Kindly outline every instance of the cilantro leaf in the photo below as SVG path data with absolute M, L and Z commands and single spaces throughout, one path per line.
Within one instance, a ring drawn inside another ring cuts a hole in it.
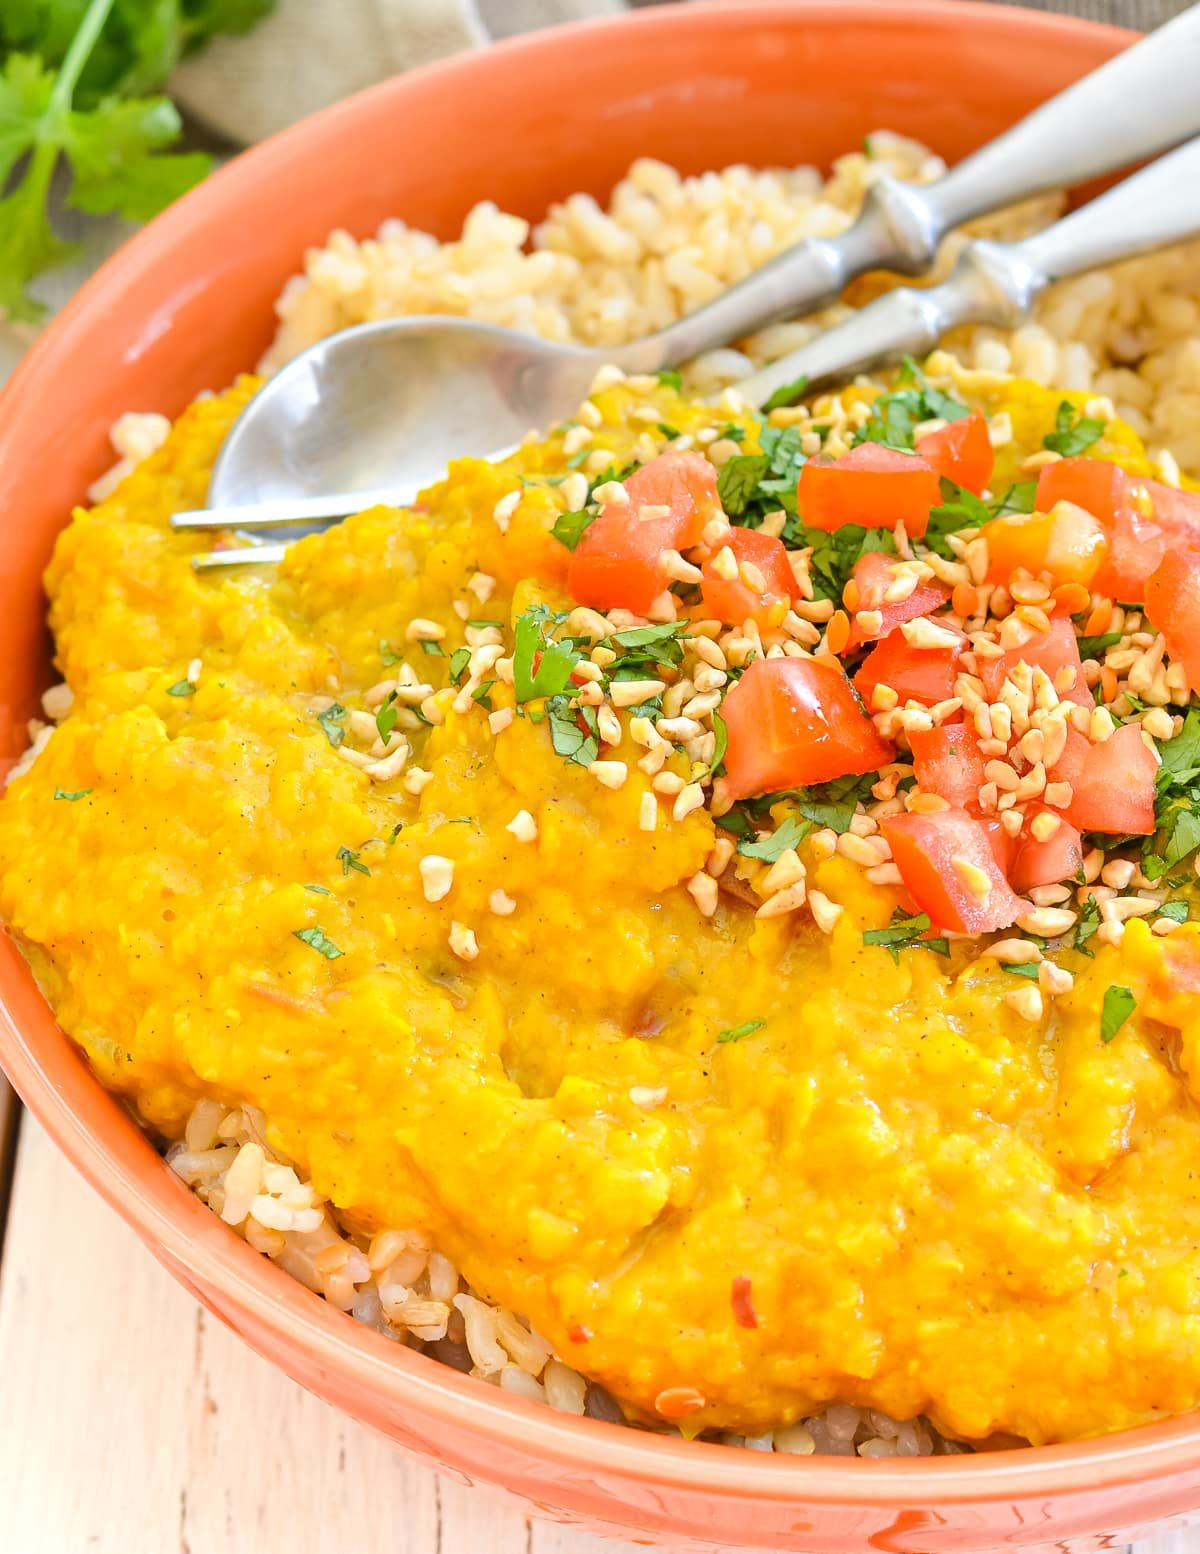
M 1016 483 L 1010 487 L 995 509 L 993 515 L 997 517 L 1013 515 L 1028 515 L 1035 511 L 1037 483 L 1036 479 Z
M 345 731 L 343 724 L 347 710 L 339 703 L 335 702 L 317 715 L 317 720 L 325 734 L 330 745 L 335 748 L 339 747 L 345 739 Z
M 728 731 L 724 718 L 717 712 L 712 712 L 711 721 L 715 737 L 713 755 L 706 775 L 715 775 L 721 766 L 728 747 Z
M 931 928 L 931 920 L 927 914 L 921 913 L 910 916 L 906 915 L 901 907 L 894 910 L 889 927 L 863 931 L 863 944 L 869 946 L 879 946 L 886 949 L 895 963 L 899 965 L 899 950 L 903 948 L 924 949 L 948 958 L 950 953 L 948 940 L 944 937 L 924 938 Z
M 992 519 L 990 506 L 970 491 L 943 477 L 941 481 L 941 504 L 931 509 L 927 531 L 924 540 L 925 544 L 947 559 L 953 559 L 953 552 L 943 537 L 947 534 L 964 529 L 981 527 Z
M 1089 895 L 1082 905 L 1071 947 L 1090 957 L 1094 956 L 1094 951 L 1088 947 L 1088 942 L 1098 930 L 1101 922 L 1099 904 L 1094 895 Z
M 342 872 L 345 877 L 353 870 L 365 875 L 371 875 L 370 867 L 361 862 L 360 851 L 341 846 L 337 849 L 336 858 L 342 865 Z
M 392 691 L 377 711 L 375 721 L 378 734 L 381 741 L 386 745 L 397 723 L 399 710 L 396 704 L 395 692 Z
M 587 766 L 597 759 L 599 749 L 594 710 L 584 706 L 575 711 L 569 710 L 566 696 L 551 698 L 547 705 L 552 746 L 556 753 L 575 764 Z
M 1107 1044 L 1111 1042 L 1136 1008 L 1136 1000 L 1131 990 L 1127 987 L 1112 985 L 1106 989 L 1103 999 L 1100 1030 L 1101 1043 Z
M 197 687 L 192 681 L 185 678 L 176 682 L 167 688 L 166 694 L 172 697 L 179 698 L 189 697 L 195 694 Z
M 207 174 L 211 159 L 200 153 L 173 154 L 165 150 L 178 136 L 181 122 L 169 98 L 150 95 L 162 86 L 181 56 L 217 33 L 245 31 L 274 7 L 274 0 L 4 0 L 0 16 L 0 190 L 24 157 L 20 178 L 0 202 L 0 308 L 15 318 L 35 320 L 45 311 L 27 288 L 31 279 L 67 261 L 77 249 L 56 236 L 46 210 L 52 181 L 63 162 L 71 174 L 66 203 L 86 212 L 114 212 L 135 221 L 150 217 Z
M 1114 632 L 1090 637 L 1080 636 L 1077 641 L 1080 658 L 1084 660 L 1091 658 L 1099 659 L 1108 648 L 1114 646 L 1122 640 L 1122 633 Z
M 675 369 L 662 369 L 657 372 L 656 376 L 659 383 L 664 386 L 669 387 L 678 392 L 682 389 L 682 380 L 681 373 Z
M 563 617 L 555 616 L 543 605 L 535 605 L 518 617 L 515 626 L 515 646 L 513 658 L 514 685 L 516 701 L 520 703 L 561 694 L 570 682 L 571 673 L 581 654 L 570 642 L 553 640 L 546 635 L 546 626 L 560 622 Z
M 1043 439 L 1044 447 L 1065 457 L 1076 457 L 1084 452 L 1103 436 L 1105 429 L 1105 421 L 1083 416 L 1068 400 L 1060 402 L 1056 416 L 1055 430 Z
M 461 646 L 452 653 L 449 660 L 448 669 L 450 680 L 455 685 L 459 685 L 466 673 L 471 654 L 471 649 Z
M 916 383 L 916 387 L 905 387 L 895 392 L 879 396 L 872 404 L 870 417 L 853 439 L 856 445 L 867 441 L 880 443 L 903 451 L 912 451 L 915 446 L 915 427 L 930 420 L 956 421 L 970 415 L 969 406 L 928 384 L 911 358 L 905 365 L 903 381 Z
M 1158 911 L 1158 916 L 1180 924 L 1186 923 L 1189 918 L 1188 902 L 1181 900 L 1172 900 L 1162 904 Z
M 813 823 L 806 819 L 790 816 L 772 832 L 758 840 L 738 842 L 737 851 L 742 855 L 768 863 L 775 863 L 787 849 L 797 847 L 813 828 Z
M 717 484 L 721 504 L 727 516 L 734 520 L 744 515 L 749 509 L 757 494 L 760 481 L 766 476 L 769 468 L 769 460 L 765 454 L 739 454 L 728 460 L 719 472 Z
M 57 786 L 52 797 L 57 801 L 77 802 L 94 791 L 91 787 L 79 790 L 69 791 Z
M 379 643 L 379 654 L 381 661 L 385 667 L 393 667 L 402 661 L 401 655 L 395 652 L 386 640 L 381 639 Z
M 1001 969 L 1006 973 L 1023 977 L 1036 982 L 1039 976 L 1039 967 L 1037 962 L 1026 962 L 1014 964 L 1002 964 Z
M 579 510 L 563 513 L 557 518 L 550 531 L 553 536 L 570 551 L 574 551 L 582 538 L 585 531 L 598 515 L 585 508 Z
M 801 530 L 800 543 L 813 549 L 808 566 L 816 598 L 829 598 L 840 605 L 845 587 L 858 561 L 866 554 L 877 551 L 887 554 L 896 554 L 895 542 L 891 532 L 885 529 L 868 529 L 852 524 L 847 524 L 832 532 L 816 529 Z
M 763 1019 L 752 1019 L 738 1026 L 724 1030 L 718 1034 L 716 1039 L 719 1044 L 734 1043 L 764 1027 L 767 1022 Z
M 801 397 L 808 385 L 809 377 L 803 374 L 794 380 L 781 386 L 772 393 L 762 406 L 762 410 L 767 413 L 779 408 L 790 406 Z
M 341 957 L 344 953 L 333 941 L 328 938 L 319 926 L 315 926 L 302 930 L 294 931 L 293 936 L 309 946 L 327 959 L 333 960 Z

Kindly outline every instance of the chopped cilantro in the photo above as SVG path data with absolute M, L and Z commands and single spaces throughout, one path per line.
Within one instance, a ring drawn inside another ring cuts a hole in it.
M 767 1022 L 763 1019 L 753 1019 L 735 1027 L 724 1030 L 718 1034 L 716 1039 L 719 1044 L 734 1043 L 764 1027 Z
M 1105 429 L 1105 421 L 1083 416 L 1069 401 L 1065 400 L 1059 404 L 1056 416 L 1055 430 L 1044 438 L 1043 443 L 1045 448 L 1058 453 L 1063 457 L 1076 457 L 1084 452 L 1102 437 Z
M 746 513 L 757 495 L 759 484 L 769 470 L 769 460 L 765 454 L 739 454 L 728 460 L 720 471 L 718 478 L 718 493 L 726 515 L 735 520 Z
M 1180 924 L 1187 922 L 1189 917 L 1189 910 L 1187 902 L 1182 900 L 1172 900 L 1164 903 L 1159 909 L 1157 915 Z
M 766 414 L 776 409 L 791 405 L 802 396 L 809 383 L 808 376 L 804 374 L 775 390 L 763 404 L 762 409 Z
M 902 371 L 901 382 L 914 385 L 878 397 L 872 404 L 870 417 L 855 436 L 854 443 L 875 442 L 904 451 L 912 451 L 915 446 L 914 428 L 923 423 L 935 419 L 951 422 L 962 419 L 970 414 L 969 407 L 960 401 L 928 385 L 916 364 L 908 357 Z
M 589 447 L 585 446 L 566 460 L 566 467 L 571 470 L 575 470 L 579 468 L 590 455 L 593 450 Z
M 706 775 L 712 775 L 716 774 L 722 763 L 728 747 L 728 735 L 727 726 L 722 716 L 717 712 L 713 712 L 711 718 L 715 738 L 713 755 Z
M 1078 651 L 1081 659 L 1086 660 L 1090 658 L 1097 659 L 1110 647 L 1114 646 L 1122 640 L 1122 634 L 1118 632 L 1114 632 L 1095 636 L 1080 636 L 1077 640 Z
M 93 792 L 92 788 L 69 791 L 56 786 L 53 797 L 57 801 L 77 802 Z
M 740 854 L 768 863 L 776 862 L 786 850 L 798 846 L 813 828 L 813 823 L 806 819 L 790 816 L 772 832 L 759 839 L 739 842 L 736 849 Z
M 443 648 L 439 642 L 429 639 L 421 639 L 420 646 L 424 653 L 431 656 L 445 656 Z
M 339 846 L 335 857 L 341 863 L 343 876 L 348 875 L 352 869 L 364 875 L 371 875 L 371 869 L 361 861 L 360 851 L 343 846 Z
M 656 376 L 659 383 L 664 386 L 669 387 L 678 392 L 682 390 L 682 380 L 681 373 L 676 369 L 662 369 L 657 372 Z
M 345 730 L 342 723 L 346 715 L 346 709 L 339 703 L 336 702 L 317 715 L 317 720 L 325 734 L 330 745 L 335 748 L 339 747 L 345 739 Z
M 293 936 L 309 946 L 327 959 L 333 960 L 341 957 L 343 953 L 337 945 L 327 937 L 320 927 L 315 926 L 304 930 L 294 931 Z
M 318 884 L 308 884 L 303 887 L 307 891 L 325 896 L 331 896 L 332 892 L 325 887 Z
M 665 422 L 657 422 L 657 430 L 665 437 L 669 439 L 679 438 L 682 434 L 679 429 Z
M 1087 947 L 1089 941 L 1099 929 L 1101 920 L 1100 916 L 1099 905 L 1094 895 L 1089 895 L 1082 905 L 1071 947 L 1090 957 L 1094 954 L 1093 950 Z
M 500 619 L 491 619 L 473 618 L 466 621 L 465 625 L 473 629 L 498 628 L 502 629 L 505 625 L 504 621 Z
M 189 697 L 195 694 L 197 688 L 193 682 L 185 678 L 178 681 L 167 688 L 167 695 L 174 697 Z
M 551 698 L 547 705 L 552 745 L 556 753 L 575 764 L 587 766 L 597 759 L 598 747 L 595 712 L 589 707 L 582 707 L 575 711 L 570 710 L 565 696 Z
M 1030 480 L 1014 483 L 1008 490 L 995 508 L 994 516 L 998 517 L 1030 514 L 1035 510 L 1037 481 Z
M 513 676 L 516 701 L 520 703 L 561 694 L 569 684 L 571 673 L 580 656 L 576 648 L 568 641 L 558 641 L 546 636 L 547 627 L 561 622 L 564 617 L 552 614 L 545 605 L 534 605 L 517 619 L 515 627 L 515 646 L 513 658 Z
M 396 704 L 395 691 L 389 693 L 387 698 L 377 711 L 375 721 L 379 737 L 385 746 L 397 723 L 399 710 Z
M 1110 1043 L 1137 1007 L 1135 996 L 1129 988 L 1112 984 L 1106 989 L 1103 999 L 1100 1030 L 1100 1038 L 1103 1044 Z
M 830 599 L 840 605 L 845 586 L 858 561 L 869 552 L 896 553 L 895 541 L 891 532 L 885 529 L 868 529 L 857 525 L 847 524 L 832 532 L 815 529 L 802 530 L 801 543 L 812 548 L 809 566 L 815 597 Z
M 450 680 L 455 685 L 459 685 L 466 673 L 471 654 L 469 649 L 465 647 L 460 647 L 451 654 L 448 667 Z
M 944 538 L 946 534 L 964 529 L 980 527 L 990 521 L 992 514 L 988 504 L 968 490 L 943 477 L 941 481 L 942 503 L 931 510 L 924 542 L 928 547 L 950 560 L 954 554 Z
M 1039 976 L 1039 966 L 1035 961 L 1015 964 L 1003 964 L 1001 968 L 1006 973 L 1023 977 L 1036 982 Z
M 745 437 L 745 427 L 735 422 L 728 422 L 721 430 L 720 434 L 721 438 L 738 443 L 743 442 Z
M 381 639 L 379 643 L 379 657 L 385 667 L 393 667 L 402 661 L 401 655 L 395 652 L 386 640 Z
M 893 913 L 890 925 L 885 928 L 863 931 L 863 945 L 884 947 L 895 963 L 899 965 L 899 950 L 903 948 L 920 948 L 946 957 L 950 956 L 949 941 L 944 937 L 925 938 L 931 927 L 931 919 L 924 912 L 907 917 L 902 908 L 897 907 Z
M 490 713 L 493 709 L 490 693 L 497 682 L 493 679 L 482 683 L 471 693 L 474 701 Z
M 554 538 L 572 552 L 577 547 L 585 531 L 598 515 L 586 508 L 561 514 L 556 520 L 550 531 Z
M 1200 847 L 1200 707 L 1192 706 L 1178 734 L 1157 744 L 1160 761 L 1156 782 L 1155 834 L 1144 842 L 1142 869 L 1148 879 L 1158 879 Z

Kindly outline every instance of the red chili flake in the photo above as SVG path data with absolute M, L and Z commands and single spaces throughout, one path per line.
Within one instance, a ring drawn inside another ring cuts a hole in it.
M 672 1420 L 682 1418 L 705 1407 L 706 1398 L 692 1386 L 679 1386 L 666 1389 L 659 1393 L 655 1400 L 655 1408 L 661 1417 Z
M 585 1326 L 578 1324 L 574 1324 L 568 1330 L 568 1339 L 573 1343 L 584 1343 L 589 1341 L 593 1337 L 591 1330 Z
M 741 1326 L 748 1329 L 757 1329 L 759 1322 L 751 1298 L 751 1281 L 748 1277 L 740 1276 L 733 1279 L 731 1289 L 731 1303 L 735 1321 Z

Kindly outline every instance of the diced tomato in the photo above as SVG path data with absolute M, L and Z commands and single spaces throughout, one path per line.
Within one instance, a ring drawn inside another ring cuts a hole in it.
M 989 581 L 1005 584 L 1019 567 L 1035 575 L 1048 571 L 1056 585 L 1066 583 L 1090 584 L 1108 553 L 1108 540 L 1101 522 L 1080 506 L 1060 501 L 1047 512 L 1007 515 L 986 524 L 981 532 L 988 542 Z
M 1066 819 L 1081 832 L 1093 831 L 1111 834 L 1150 834 L 1155 830 L 1154 813 L 1155 789 L 1158 764 L 1156 755 L 1147 747 L 1136 724 L 1120 726 L 1104 743 L 1093 744 L 1075 729 L 1069 729 L 1063 756 L 1049 775 L 1052 781 L 1069 783 L 1074 797 L 1064 812 Z
M 1060 670 L 1068 666 L 1075 670 L 1075 679 L 1068 689 L 1058 691 L 1060 698 L 1073 700 L 1089 707 L 1095 704 L 1083 676 L 1076 634 L 1070 621 L 1057 616 L 1052 619 L 1048 632 L 1038 632 L 1021 648 L 1008 650 L 997 658 L 978 658 L 979 673 L 989 700 L 995 701 L 1004 682 L 1020 662 L 1043 669 L 1053 681 Z
M 918 908 L 927 913 L 935 926 L 958 933 L 979 934 L 1009 927 L 1025 908 L 1004 877 L 985 824 L 962 809 L 952 808 L 932 813 L 906 813 L 885 818 L 880 824 L 906 888 Z M 988 889 L 981 895 L 973 886 L 972 874 L 977 872 Z
M 942 428 L 917 439 L 917 452 L 928 461 L 939 475 L 978 495 L 982 494 L 991 478 L 995 462 L 986 419 L 978 410 L 968 416 L 948 423 Z
M 960 645 L 954 648 L 916 648 L 909 643 L 900 627 L 893 631 L 872 649 L 854 676 L 855 686 L 869 708 L 874 687 L 880 682 L 892 688 L 903 703 L 911 699 L 930 706 L 953 697 L 959 662 L 967 638 L 956 628 L 945 626 L 959 638 Z
M 1107 529 L 1112 525 L 1118 513 L 1128 506 L 1130 497 L 1128 476 L 1120 466 L 1100 458 L 1077 457 L 1063 459 L 1045 466 L 1039 473 L 1035 503 L 1038 513 L 1048 513 L 1058 502 L 1067 502 L 1088 512 Z
M 1136 482 L 1145 489 L 1152 503 L 1154 521 L 1174 540 L 1191 547 L 1200 546 L 1200 492 L 1180 490 L 1152 480 Z
M 913 730 L 909 735 L 917 784 L 924 791 L 941 797 L 954 807 L 978 812 L 979 790 L 985 782 L 984 768 L 987 760 L 980 751 L 974 730 L 962 723 L 940 725 L 928 730 Z
M 940 501 L 940 478 L 928 461 L 919 456 L 865 441 L 836 460 L 810 459 L 802 468 L 798 489 L 799 506 L 805 525 L 832 532 L 848 524 L 891 529 L 902 521 L 910 538 L 920 538 L 926 531 L 930 509 Z
M 1010 883 L 1017 892 L 1025 893 L 1039 886 L 1073 880 L 1082 865 L 1082 841 L 1080 831 L 1055 811 L 1049 811 L 1058 821 L 1055 832 L 1042 842 L 1031 834 L 1023 834 L 1016 844 L 1013 857 L 1007 870 Z
M 1010 835 L 997 817 L 991 816 L 981 818 L 981 823 L 987 835 L 994 857 L 1001 872 L 1007 879 L 1017 851 L 1017 839 Z
M 624 481 L 629 503 L 605 506 L 584 533 L 571 558 L 567 574 L 567 590 L 578 603 L 601 609 L 624 608 L 644 615 L 667 585 L 658 563 L 662 550 L 683 550 L 697 543 L 706 523 L 721 512 L 714 467 L 704 456 L 691 452 L 666 452 L 635 471 Z M 638 515 L 642 507 L 666 507 L 664 516 L 644 519 Z
M 714 568 L 715 554 L 702 563 L 703 591 L 700 609 L 702 614 L 738 626 L 750 617 L 762 625 L 775 608 L 776 624 L 783 614 L 777 607 L 788 604 L 796 589 L 795 579 L 788 561 L 786 548 L 778 538 L 753 530 L 735 527 L 725 542 L 738 564 L 739 575 L 731 580 L 722 578 Z M 766 585 L 766 592 L 760 592 L 747 580 L 742 568 L 747 562 L 761 573 Z
M 827 781 L 836 777 L 873 771 L 892 758 L 892 747 L 878 735 L 837 662 L 827 659 L 781 657 L 754 659 L 727 694 L 720 709 L 729 736 L 725 761 L 728 790 L 734 799 Z
M 1167 530 L 1130 507 L 1118 510 L 1107 530 L 1108 554 L 1091 583 L 1095 592 L 1125 603 L 1142 603 L 1147 580 L 1160 564 L 1168 544 Z
M 1200 690 L 1200 550 L 1170 549 L 1164 555 L 1158 567 L 1146 583 L 1145 592 L 1146 611 L 1152 623 L 1165 638 L 1169 657 L 1183 666 L 1192 690 Z
M 942 584 L 932 581 L 921 582 L 903 599 L 886 601 L 884 595 L 897 579 L 891 569 L 897 558 L 880 552 L 868 552 L 855 564 L 851 581 L 857 590 L 852 603 L 847 596 L 846 605 L 852 619 L 861 611 L 879 611 L 882 623 L 872 639 L 882 639 L 901 623 L 934 612 L 949 598 L 950 590 Z M 851 648 L 867 639 L 854 621 L 849 644 Z

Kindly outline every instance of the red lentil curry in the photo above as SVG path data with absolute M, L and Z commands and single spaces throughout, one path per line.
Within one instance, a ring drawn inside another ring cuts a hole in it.
M 378 508 L 292 547 L 278 571 L 199 576 L 169 513 L 202 502 L 211 461 L 253 382 L 189 409 L 161 449 L 62 535 L 47 577 L 60 668 L 74 695 L 70 713 L 0 805 L 0 906 L 70 1034 L 152 1130 L 174 1139 L 199 1098 L 262 1108 L 273 1143 L 363 1235 L 391 1225 L 423 1228 L 484 1297 L 525 1314 L 571 1365 L 605 1385 L 637 1418 L 756 1433 L 838 1400 L 932 1420 L 960 1438 L 1070 1439 L 1189 1409 L 1200 1399 L 1197 931 L 1188 921 L 1200 820 L 1200 499 L 1154 481 L 1140 443 L 1102 404 L 962 372 L 941 355 L 887 389 L 857 388 L 759 419 L 730 397 L 720 409 L 685 402 L 674 382 L 604 376 L 575 419 L 498 464 L 464 460 L 410 512 Z

